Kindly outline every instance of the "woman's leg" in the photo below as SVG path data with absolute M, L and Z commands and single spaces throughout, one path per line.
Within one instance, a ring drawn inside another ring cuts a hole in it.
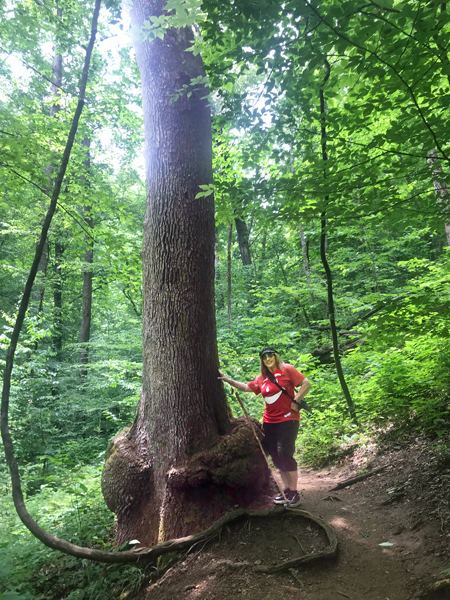
M 293 491 L 297 491 L 298 483 L 298 472 L 296 469 L 295 471 L 291 471 L 283 473 L 280 473 L 287 482 L 288 480 L 288 485 L 289 489 Z
M 277 470 L 277 473 L 271 472 L 279 489 L 284 492 L 289 489 L 289 481 L 287 478 L 285 473 L 280 469 L 281 463 L 278 454 L 279 438 L 278 440 L 279 423 L 265 423 L 264 421 L 263 426 L 264 434 L 263 447 L 266 452 L 270 455 Z
M 287 487 L 293 491 L 297 491 L 298 481 L 297 463 L 293 456 L 295 451 L 295 442 L 298 434 L 299 426 L 299 421 L 287 421 L 278 424 L 278 440 L 277 455 L 282 478 L 287 483 Z

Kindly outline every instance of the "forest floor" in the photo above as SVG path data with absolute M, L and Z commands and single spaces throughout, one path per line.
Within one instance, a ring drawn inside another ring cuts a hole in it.
M 358 449 L 336 466 L 318 471 L 304 468 L 299 471 L 299 488 L 302 492 L 302 509 L 322 518 L 335 530 L 339 544 L 336 558 L 303 565 L 277 574 L 256 573 L 252 565 L 270 565 L 293 556 L 322 550 L 327 546 L 323 530 L 304 518 L 295 518 L 287 512 L 281 517 L 245 520 L 228 526 L 219 537 L 205 546 L 195 548 L 165 572 L 163 576 L 140 592 L 138 600 L 275 600 L 279 598 L 301 600 L 416 600 L 450 600 L 450 572 L 442 572 L 450 568 L 450 453 L 439 453 L 431 441 L 408 434 L 407 439 L 390 440 Z M 337 483 L 359 474 L 365 468 L 373 469 L 388 464 L 382 472 L 344 489 L 329 492 Z M 431 589 L 437 580 L 441 582 L 436 590 Z

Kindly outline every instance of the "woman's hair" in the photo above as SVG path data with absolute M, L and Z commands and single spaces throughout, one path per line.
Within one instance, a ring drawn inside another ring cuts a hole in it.
M 260 359 L 260 370 L 261 374 L 264 378 L 268 376 L 268 370 L 264 363 L 262 356 Z M 274 352 L 275 359 L 276 365 L 276 369 L 283 369 L 284 362 L 279 357 L 278 353 Z

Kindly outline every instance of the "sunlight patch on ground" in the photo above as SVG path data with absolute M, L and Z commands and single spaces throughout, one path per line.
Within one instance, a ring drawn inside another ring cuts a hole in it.
M 330 521 L 330 524 L 334 527 L 341 529 L 345 529 L 352 530 L 353 528 L 348 522 L 347 520 L 341 517 L 337 516 Z

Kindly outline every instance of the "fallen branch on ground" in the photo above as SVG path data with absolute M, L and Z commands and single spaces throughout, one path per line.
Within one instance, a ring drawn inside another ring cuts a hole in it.
M 297 574 L 295 570 L 296 569 L 290 568 L 289 571 L 292 576 L 296 581 L 299 585 L 302 590 L 304 588 L 304 584 Z
M 372 476 L 380 472 L 388 467 L 390 465 L 385 465 L 380 467 L 363 474 L 356 477 L 350 478 L 338 484 L 334 487 L 327 491 L 335 491 L 352 485 Z

